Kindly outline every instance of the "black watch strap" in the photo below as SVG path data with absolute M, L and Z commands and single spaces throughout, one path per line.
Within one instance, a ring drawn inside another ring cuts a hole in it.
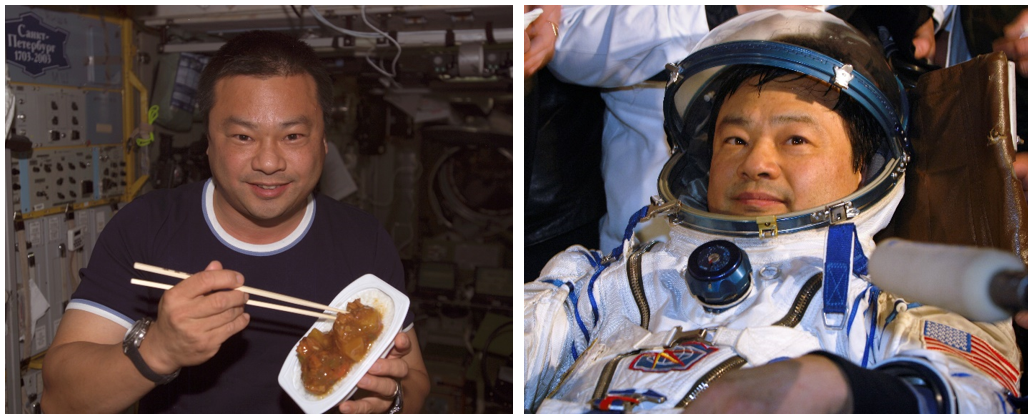
M 136 322 L 123 342 L 123 351 L 129 358 L 137 369 L 144 377 L 158 385 L 166 384 L 176 378 L 179 374 L 179 370 L 167 375 L 162 375 L 155 372 L 147 365 L 139 351 L 139 346 L 143 339 L 150 324 L 154 321 L 149 318 L 144 318 Z

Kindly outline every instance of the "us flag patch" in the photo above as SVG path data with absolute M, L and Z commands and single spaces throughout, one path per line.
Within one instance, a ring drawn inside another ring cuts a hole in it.
M 926 349 L 944 352 L 964 359 L 973 366 L 993 378 L 1005 388 L 1010 391 L 1013 396 L 1018 396 L 1019 392 L 1015 382 L 1019 380 L 1019 372 L 997 351 L 990 345 L 981 339 L 968 333 L 946 325 L 925 320 L 923 336 L 923 342 Z

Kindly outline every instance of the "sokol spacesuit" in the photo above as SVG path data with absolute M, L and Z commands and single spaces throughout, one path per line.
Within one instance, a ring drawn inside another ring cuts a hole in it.
M 908 158 L 900 109 L 907 111 L 898 84 L 881 56 L 854 29 L 828 14 L 787 11 L 762 11 L 740 16 L 713 30 L 672 73 L 665 100 L 665 126 L 674 153 L 660 176 L 660 197 L 636 217 L 666 215 L 672 223 L 669 242 L 634 246 L 630 240 L 609 255 L 575 246 L 551 259 L 539 279 L 524 286 L 525 410 L 539 412 L 641 411 L 659 412 L 687 406 L 729 370 L 759 366 L 821 350 L 902 380 L 913 393 L 922 412 L 1012 412 L 1008 396 L 1017 394 L 1019 356 L 1011 323 L 975 323 L 935 307 L 912 304 L 881 291 L 867 281 L 866 255 L 874 251 L 873 235 L 887 224 L 903 194 L 903 176 Z M 860 188 L 846 197 L 820 207 L 773 216 L 745 217 L 710 213 L 706 202 L 715 104 L 726 70 L 743 64 L 784 68 L 820 80 L 854 100 L 878 121 L 880 142 L 866 163 Z

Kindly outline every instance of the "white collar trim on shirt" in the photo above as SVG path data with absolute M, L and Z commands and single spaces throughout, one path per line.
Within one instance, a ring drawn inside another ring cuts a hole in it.
M 225 245 L 239 252 L 251 255 L 273 255 L 287 250 L 292 247 L 304 237 L 313 222 L 315 210 L 315 201 L 310 194 L 303 218 L 296 229 L 286 237 L 276 242 L 268 244 L 251 244 L 237 239 L 226 232 L 218 221 L 214 211 L 214 194 L 215 186 L 212 179 L 208 179 L 205 184 L 203 193 L 202 208 L 206 222 L 217 239 Z

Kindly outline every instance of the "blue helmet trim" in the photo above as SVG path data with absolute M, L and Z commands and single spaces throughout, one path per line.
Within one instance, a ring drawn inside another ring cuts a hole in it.
M 678 65 L 678 81 L 668 84 L 665 102 L 665 114 L 670 115 L 679 114 L 672 99 L 684 81 L 701 71 L 716 67 L 736 65 L 762 65 L 780 68 L 800 73 L 834 84 L 836 69 L 845 66 L 842 62 L 807 48 L 781 42 L 749 40 L 729 42 L 715 45 L 697 51 Z M 875 84 L 858 71 L 854 71 L 852 80 L 841 90 L 860 104 L 874 116 L 883 127 L 888 137 L 900 139 L 900 141 L 889 141 L 898 155 L 904 151 L 900 147 L 904 140 L 904 121 L 897 113 L 892 103 Z M 901 106 L 906 106 L 906 94 L 901 90 L 902 101 Z M 902 85 L 898 82 L 898 89 L 902 89 Z

